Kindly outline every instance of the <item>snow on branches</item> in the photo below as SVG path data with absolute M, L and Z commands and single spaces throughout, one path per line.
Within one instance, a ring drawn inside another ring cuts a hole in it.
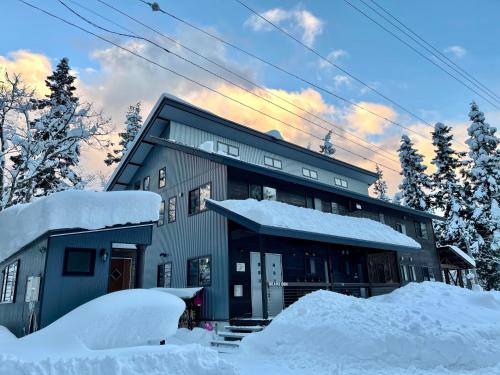
M 336 150 L 331 140 L 332 136 L 332 131 L 329 131 L 325 136 L 323 145 L 320 145 L 320 153 L 321 153 L 328 156 L 332 156 L 336 151 Z

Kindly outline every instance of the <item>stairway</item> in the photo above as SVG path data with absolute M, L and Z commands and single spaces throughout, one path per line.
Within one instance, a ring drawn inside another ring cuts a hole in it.
M 269 322 L 269 320 L 255 319 L 234 319 L 230 321 L 229 325 L 224 326 L 224 331 L 218 332 L 216 339 L 211 341 L 211 346 L 216 348 L 220 353 L 230 353 L 239 348 L 239 345 L 242 339 L 252 333 L 262 331 Z

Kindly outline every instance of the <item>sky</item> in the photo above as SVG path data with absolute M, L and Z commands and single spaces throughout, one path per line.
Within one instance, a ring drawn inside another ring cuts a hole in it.
M 243 2 L 340 67 L 335 68 L 301 45 L 264 22 L 235 0 L 201 1 L 158 1 L 162 9 L 323 88 L 348 100 L 344 101 L 281 72 L 211 38 L 160 12 L 154 12 L 140 0 L 102 0 L 146 25 L 258 84 L 259 88 L 214 66 L 162 36 L 111 9 L 98 0 L 62 0 L 69 6 L 100 26 L 123 32 L 116 23 L 244 87 L 247 92 L 188 63 L 146 41 L 110 34 L 95 28 L 73 14 L 57 0 L 26 0 L 38 6 L 216 90 L 295 127 L 290 127 L 140 59 L 107 43 L 35 10 L 16 0 L 7 0 L 2 5 L 2 21 L 0 25 L 0 72 L 20 73 L 41 95 L 45 93 L 44 80 L 61 58 L 67 57 L 78 80 L 78 92 L 82 100 L 91 102 L 113 120 L 114 136 L 123 128 L 124 115 L 128 106 L 141 101 L 144 119 L 162 92 L 167 92 L 220 115 L 262 131 L 277 129 L 291 142 L 316 149 L 328 129 L 335 125 L 333 141 L 337 148 L 336 158 L 373 171 L 379 162 L 393 194 L 400 180 L 397 150 L 401 134 L 409 134 L 424 157 L 431 173 L 433 148 L 430 139 L 431 124 L 440 121 L 453 127 L 457 148 L 464 151 L 467 134 L 469 102 L 475 100 L 493 125 L 500 125 L 500 111 L 477 94 L 460 84 L 427 60 L 410 49 L 353 8 L 350 3 L 390 29 L 388 24 L 363 3 L 374 5 L 370 0 L 301 1 L 247 0 Z M 474 2 L 462 0 L 418 1 L 374 0 L 381 6 L 494 92 L 500 94 L 500 22 L 500 2 L 493 0 Z M 103 164 L 105 151 L 84 150 L 82 156 L 82 172 L 109 175 L 112 170 Z M 350 77 L 346 72 L 358 78 L 384 95 L 380 96 Z M 419 118 L 413 117 L 385 98 L 391 99 Z M 368 112 L 369 111 L 402 126 L 398 126 Z M 438 61 L 424 50 L 423 54 L 433 61 Z M 359 146 L 360 138 L 369 142 Z

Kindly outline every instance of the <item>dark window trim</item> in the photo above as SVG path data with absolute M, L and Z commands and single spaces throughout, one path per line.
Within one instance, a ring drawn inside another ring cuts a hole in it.
M 167 288 L 171 288 L 172 279 L 172 275 L 173 267 L 172 261 L 168 261 L 157 265 L 159 266 L 158 267 L 157 270 L 157 287 Z M 165 280 L 164 266 L 168 264 L 170 264 L 170 286 L 166 287 L 165 286 L 160 284 L 160 270 L 162 270 L 163 274 L 163 280 Z
M 420 221 L 415 220 L 414 222 L 415 228 L 415 232 L 417 237 L 423 239 L 429 239 L 429 233 L 427 227 L 427 223 Z M 423 226 L 424 230 L 423 232 L 422 228 Z M 424 236 L 424 232 L 425 230 L 425 234 Z
M 196 188 L 189 190 L 187 195 L 188 203 L 187 207 L 188 209 L 188 216 L 193 216 L 208 211 L 208 208 L 205 207 L 202 211 L 201 206 L 201 197 L 199 200 L 200 207 L 199 210 L 192 213 L 190 213 L 190 196 L 191 192 L 198 190 L 203 186 L 208 185 L 210 186 L 210 199 L 211 199 L 213 194 L 211 193 L 213 192 L 212 187 L 212 180 L 208 182 L 200 185 Z M 199 194 L 198 192 L 199 196 L 200 197 L 200 193 Z
M 2 275 L 1 279 L 2 283 L 0 289 L 0 304 L 16 303 L 16 297 L 17 287 L 19 272 L 20 263 L 20 259 L 16 259 L 5 266 L 2 272 Z M 6 280 L 5 276 L 8 268 L 9 268 L 14 265 L 15 263 L 16 265 L 16 272 L 14 276 L 14 279 L 12 287 L 12 292 L 11 299 L 7 300 L 4 300 L 5 296 L 4 294 L 5 292 L 4 288 L 6 288 Z
M 66 247 L 64 254 L 63 271 L 62 276 L 94 276 L 95 270 L 96 252 L 96 248 L 82 248 L 70 247 Z M 85 272 L 75 272 L 67 271 L 68 256 L 71 251 L 88 252 L 91 256 L 90 260 L 91 266 L 91 271 Z
M 232 157 L 240 157 L 240 151 L 239 146 L 230 145 L 230 144 L 221 141 L 217 141 L 217 152 L 219 152 L 219 145 L 221 144 L 227 147 L 228 151 L 226 154 Z M 237 149 L 237 155 L 234 155 L 229 152 L 231 146 L 232 147 L 236 149 Z
M 158 228 L 159 227 L 164 225 L 165 221 L 165 210 L 166 212 L 165 200 L 162 200 L 161 202 L 159 215 L 159 219 L 157 223 Z M 163 214 L 161 209 L 163 206 Z
M 158 174 L 158 189 L 162 189 L 162 188 L 166 187 L 167 183 L 166 167 L 163 167 L 159 169 Z M 164 181 L 164 185 L 161 185 L 161 179 L 160 174 L 163 169 L 165 176 Z
M 209 254 L 188 258 L 186 263 L 187 269 L 187 283 L 188 287 L 211 287 L 212 285 L 212 255 Z M 190 286 L 188 285 L 189 281 L 189 275 L 190 277 L 189 270 L 189 262 L 193 260 L 198 260 L 198 261 L 203 258 L 209 258 L 210 272 L 210 283 L 205 285 L 200 285 L 200 279 L 199 281 L 200 276 L 199 269 L 199 261 L 198 264 L 198 285 L 196 286 Z
M 143 190 L 148 191 L 150 190 L 150 176 L 145 176 L 143 179 Z M 146 187 L 146 181 L 148 181 L 147 186 L 147 190 Z
M 280 170 L 282 170 L 283 166 L 283 161 L 274 157 L 268 155 L 264 155 L 264 164 L 265 166 Z M 267 164 L 266 162 L 266 158 L 271 159 L 271 164 Z M 275 166 L 275 162 L 279 162 L 280 166 L 279 167 Z
M 134 185 L 134 190 L 141 190 L 141 181 L 139 180 L 135 182 Z
M 316 180 L 318 179 L 318 173 L 317 171 L 306 167 L 302 167 L 302 174 L 304 177 L 309 178 Z M 313 177 L 311 173 L 312 172 L 314 172 L 316 176 L 317 177 Z M 307 175 L 306 176 L 305 171 L 308 171 L 309 175 Z
M 167 215 L 167 219 L 168 223 L 172 223 L 176 222 L 177 214 L 177 196 L 173 196 L 169 198 L 168 199 L 168 204 Z M 174 200 L 174 210 L 173 208 L 174 214 L 174 220 L 171 220 L 170 213 L 171 212 L 170 205 L 170 201 L 173 200 Z

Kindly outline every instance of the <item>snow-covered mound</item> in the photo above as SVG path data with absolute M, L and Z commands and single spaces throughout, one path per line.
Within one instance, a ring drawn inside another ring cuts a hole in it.
M 68 190 L 37 199 L 28 204 L 22 204 L 11 207 L 0 212 L 0 226 L 2 233 L 0 237 L 0 261 L 6 258 L 48 231 L 62 229 L 82 229 L 93 230 L 118 225 L 145 223 L 158 220 L 161 198 L 157 193 L 140 191 L 100 192 Z
M 14 341 L 17 340 L 17 337 L 9 331 L 6 327 L 0 326 L 0 345 L 9 343 Z
M 209 200 L 213 204 L 233 212 L 263 226 L 283 228 L 345 238 L 403 246 L 420 249 L 420 245 L 416 241 L 386 225 L 370 219 L 344 216 L 296 206 L 280 202 L 268 200 L 259 201 L 252 199 L 244 200 L 227 200 L 221 201 Z
M 320 291 L 307 295 L 278 315 L 265 330 L 244 338 L 241 346 L 245 356 L 260 357 L 286 364 L 292 368 L 303 368 L 306 373 L 329 374 L 343 364 L 350 366 L 368 366 L 373 369 L 386 369 L 379 373 L 389 373 L 386 367 L 424 370 L 439 367 L 441 374 L 455 369 L 474 370 L 492 366 L 500 370 L 500 292 L 476 292 L 440 283 L 425 282 L 420 284 L 412 283 L 388 295 L 366 299 L 361 299 L 325 291 Z

